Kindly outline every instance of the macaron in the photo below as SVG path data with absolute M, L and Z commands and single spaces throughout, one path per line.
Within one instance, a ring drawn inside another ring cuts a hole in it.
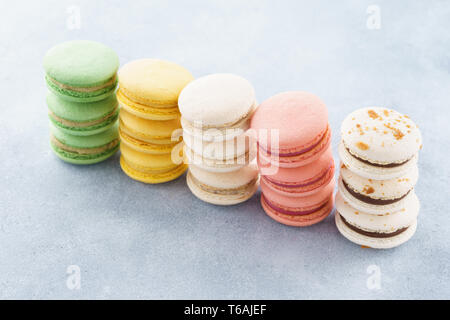
M 120 122 L 119 133 L 122 142 L 135 150 L 146 153 L 159 154 L 166 154 L 170 153 L 175 145 L 181 141 L 181 137 L 180 118 L 176 118 L 171 120 L 159 121 L 141 118 L 123 109 L 120 112 Z M 176 133 L 178 129 L 180 132 Z
M 274 174 L 266 175 L 262 174 L 261 179 L 268 188 L 285 196 L 298 197 L 308 196 L 320 191 L 324 186 L 328 185 L 333 178 L 335 169 L 331 147 L 329 147 L 323 155 L 315 161 L 304 166 L 291 168 L 278 168 Z M 271 164 L 262 163 L 263 159 L 258 159 L 258 167 L 261 169 Z
M 261 203 L 264 210 L 268 216 L 280 223 L 291 226 L 300 227 L 309 226 L 317 223 L 323 220 L 330 214 L 333 209 L 334 202 L 333 197 L 333 193 L 335 182 L 334 177 L 327 185 L 323 187 L 317 192 L 307 196 L 297 197 L 287 196 L 270 188 L 263 178 L 260 182 L 262 192 L 261 197 Z
M 174 164 L 171 153 L 161 154 L 156 154 L 140 152 L 131 147 L 127 143 L 122 143 L 120 148 L 121 152 L 121 156 L 120 163 L 123 171 L 131 178 L 145 183 L 149 183 L 153 184 L 167 182 L 175 179 L 180 176 L 186 171 L 187 167 L 183 162 Z M 183 158 L 181 154 L 179 158 Z
M 187 177 L 187 184 L 192 193 L 201 200 L 216 205 L 234 205 L 245 201 L 252 197 L 258 187 L 258 170 L 254 162 L 235 171 L 224 173 L 207 171 L 195 165 L 190 165 Z
M 405 174 L 417 165 L 417 155 L 422 145 L 422 140 L 420 131 L 417 126 L 409 117 L 398 112 L 390 109 L 379 107 L 369 107 L 356 110 L 347 116 L 343 122 L 341 128 L 341 133 L 342 141 L 339 147 L 339 153 L 341 160 L 347 168 L 363 177 L 379 180 L 387 180 L 395 178 Z
M 178 108 L 178 97 L 181 91 L 187 84 L 193 80 L 191 73 L 181 66 L 168 61 L 153 59 L 140 59 L 128 63 L 121 68 L 118 74 L 119 80 L 119 88 L 117 94 L 118 101 L 121 107 L 130 113 L 145 119 L 156 120 L 170 120 L 179 118 L 180 114 Z
M 256 145 L 250 141 L 250 137 L 245 135 L 240 136 L 233 139 L 215 142 L 206 142 L 185 134 L 184 136 L 185 148 L 185 153 L 188 163 L 200 166 L 205 170 L 212 172 L 228 172 L 235 171 L 248 164 L 256 158 Z
M 106 130 L 115 124 L 119 113 L 117 100 L 113 94 L 104 99 L 99 101 L 83 103 L 65 100 L 54 94 L 49 92 L 46 99 L 49 113 L 49 118 L 53 124 L 61 130 L 69 134 L 83 136 L 96 134 Z
M 44 67 L 46 74 L 46 79 L 47 85 L 50 91 L 64 100 L 80 102 L 90 102 L 104 99 L 114 93 L 117 83 L 116 73 L 119 66 L 119 60 L 117 54 L 110 48 L 98 42 L 83 40 L 78 40 L 61 43 L 55 46 L 48 51 L 44 58 Z
M 112 156 L 119 148 L 119 140 L 117 128 L 117 123 L 106 130 L 100 133 L 88 136 L 83 136 L 71 135 L 51 124 L 51 136 L 50 140 L 51 146 L 55 154 L 64 161 L 75 164 L 91 164 L 100 162 Z
M 358 211 L 362 211 L 371 214 L 383 214 L 383 212 L 394 212 L 400 210 L 404 205 L 404 201 L 409 201 L 408 197 L 412 197 L 413 189 L 418 179 L 418 167 L 414 166 L 399 177 L 388 180 L 376 180 L 363 177 L 349 170 L 345 165 L 341 165 L 339 183 L 339 188 L 342 198 Z
M 182 115 L 181 124 L 186 134 L 196 137 L 204 141 L 217 141 L 230 140 L 243 134 L 249 127 L 250 123 L 250 119 L 256 106 L 255 92 L 253 86 L 245 79 L 239 76 L 232 74 L 212 74 L 197 79 L 188 84 L 182 91 L 179 97 L 178 104 Z
M 400 210 L 396 212 L 385 213 L 384 215 L 375 215 L 360 211 L 355 210 L 342 196 L 339 191 L 336 196 L 336 214 L 335 216 L 336 224 L 341 234 L 349 240 L 357 244 L 367 247 L 382 249 L 392 248 L 400 245 L 409 240 L 415 233 L 417 226 L 417 218 L 420 206 L 417 197 L 414 192 L 411 195 Z
M 330 144 L 331 138 L 331 131 L 328 121 L 328 113 L 325 104 L 316 96 L 308 92 L 296 91 L 291 91 L 278 94 L 264 101 L 257 109 L 251 121 L 251 127 L 258 140 L 258 156 L 266 162 L 270 162 L 279 167 L 289 168 L 303 166 L 316 160 L 325 152 Z

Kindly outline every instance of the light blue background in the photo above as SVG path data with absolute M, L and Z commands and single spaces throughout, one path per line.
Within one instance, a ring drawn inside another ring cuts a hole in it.
M 449 127 L 450 77 L 450 1 L 98 1 L 75 1 L 0 1 L 0 36 L 1 84 L 0 131 L 0 298 L 227 298 L 309 299 L 318 298 L 356 299 L 407 298 L 450 298 L 449 165 L 450 131 Z M 85 167 L 69 165 L 57 159 L 50 151 L 42 58 L 54 44 L 71 39 L 89 39 L 103 42 L 118 52 L 122 65 L 136 58 L 151 57 L 174 61 L 186 67 L 197 77 L 211 73 L 228 72 L 239 74 L 253 82 L 259 101 L 285 90 L 307 90 L 319 96 L 328 104 L 336 162 L 340 122 L 354 109 L 372 105 L 387 106 L 407 114 L 418 123 L 425 140 L 420 159 L 420 178 L 416 190 L 422 205 L 417 233 L 407 244 L 389 251 L 363 249 L 349 242 L 338 233 L 332 215 L 322 223 L 306 229 L 288 228 L 269 219 L 260 208 L 259 193 L 246 203 L 231 207 L 212 206 L 197 200 L 188 190 L 184 177 L 164 185 L 145 185 L 129 179 L 120 169 L 118 155 L 101 164 Z M 69 290 L 66 285 L 68 265 L 78 265 L 81 271 L 81 290 Z M 367 29 L 367 6 L 377 4 L 381 10 L 381 30 Z M 381 273 L 381 290 L 369 290 L 366 284 L 369 265 L 379 266 Z M 81 29 L 67 29 L 67 7 L 80 6 Z

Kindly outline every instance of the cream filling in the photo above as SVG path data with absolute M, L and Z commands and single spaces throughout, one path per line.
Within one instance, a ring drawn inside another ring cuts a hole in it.
M 116 75 L 113 76 L 109 81 L 104 84 L 97 86 L 85 88 L 81 87 L 75 87 L 61 83 L 47 75 L 48 79 L 49 79 L 56 85 L 61 88 L 77 92 L 83 92 L 85 93 L 97 91 L 110 86 L 114 84 L 116 80 Z
M 50 110 L 49 111 L 49 115 L 55 120 L 67 126 L 72 127 L 80 128 L 92 126 L 103 122 L 114 116 L 117 110 L 117 106 L 116 106 L 111 113 L 108 114 L 104 117 L 100 119 L 83 122 L 76 122 L 64 119 L 59 117 Z
M 93 148 L 76 148 L 69 146 L 66 145 L 60 142 L 57 138 L 52 135 L 51 136 L 51 141 L 54 145 L 63 150 L 68 152 L 75 153 L 83 155 L 88 155 L 101 153 L 113 148 L 118 145 L 119 141 L 120 140 L 116 139 L 109 143 L 101 147 Z

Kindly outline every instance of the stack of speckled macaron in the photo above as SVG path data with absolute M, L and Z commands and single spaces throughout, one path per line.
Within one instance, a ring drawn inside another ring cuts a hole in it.
M 114 94 L 117 84 L 116 74 L 119 64 L 119 59 L 114 51 L 102 44 L 91 41 L 72 41 L 59 44 L 48 51 L 44 59 L 47 86 L 49 90 L 47 101 L 51 126 L 51 146 L 56 155 L 66 162 L 77 164 L 90 164 L 102 161 L 113 155 L 119 149 L 119 141 L 117 129 L 118 105 Z
M 259 106 L 252 120 L 251 127 L 258 140 L 258 164 L 261 176 L 261 204 L 268 216 L 281 223 L 292 226 L 308 226 L 319 222 L 326 218 L 333 209 L 334 173 L 334 163 L 330 146 L 331 132 L 328 122 L 328 113 L 325 104 L 317 97 L 311 93 L 292 91 L 278 94 L 268 99 Z
M 184 68 L 172 62 L 152 59 L 142 59 L 130 62 L 121 68 L 119 72 L 119 88 L 117 92 L 117 97 L 120 107 L 120 120 L 119 131 L 121 142 L 121 167 L 128 176 L 136 180 L 146 183 L 162 183 L 175 179 L 183 174 L 188 167 L 183 163 L 181 136 L 180 114 L 178 107 L 178 97 L 181 91 L 194 77 Z
M 258 172 L 256 166 L 252 161 L 255 157 L 256 143 L 245 133 L 249 128 L 251 117 L 256 107 L 255 93 L 251 84 L 242 77 L 231 74 L 213 74 L 195 80 L 186 86 L 181 93 L 178 101 L 182 117 L 183 137 L 185 144 L 185 156 L 189 165 L 189 171 L 187 177 L 187 184 L 194 195 L 206 202 L 219 205 L 233 205 L 249 199 L 255 192 L 258 186 Z
M 378 248 L 391 248 L 399 245 L 410 239 L 415 232 L 417 225 L 417 218 L 419 210 L 419 201 L 414 191 L 414 187 L 418 179 L 418 169 L 417 165 L 418 155 L 422 143 L 420 131 L 414 122 L 407 116 L 386 108 L 376 107 L 358 109 L 346 117 L 342 124 L 341 131 L 342 140 L 339 147 L 339 154 L 342 162 L 340 172 L 338 191 L 336 198 L 336 224 L 341 234 L 354 243 L 367 247 Z

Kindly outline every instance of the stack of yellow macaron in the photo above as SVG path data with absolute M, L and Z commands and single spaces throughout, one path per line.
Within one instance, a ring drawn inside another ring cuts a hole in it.
M 121 141 L 121 166 L 124 172 L 133 179 L 147 183 L 160 183 L 172 180 L 183 174 L 187 168 L 183 161 L 181 138 L 180 117 L 178 106 L 178 96 L 181 91 L 189 82 L 193 80 L 193 76 L 185 69 L 178 65 L 167 61 L 151 59 L 143 59 L 130 62 L 121 68 L 118 73 L 119 81 L 119 88 L 117 92 L 117 99 L 120 105 L 119 128 L 119 133 Z

